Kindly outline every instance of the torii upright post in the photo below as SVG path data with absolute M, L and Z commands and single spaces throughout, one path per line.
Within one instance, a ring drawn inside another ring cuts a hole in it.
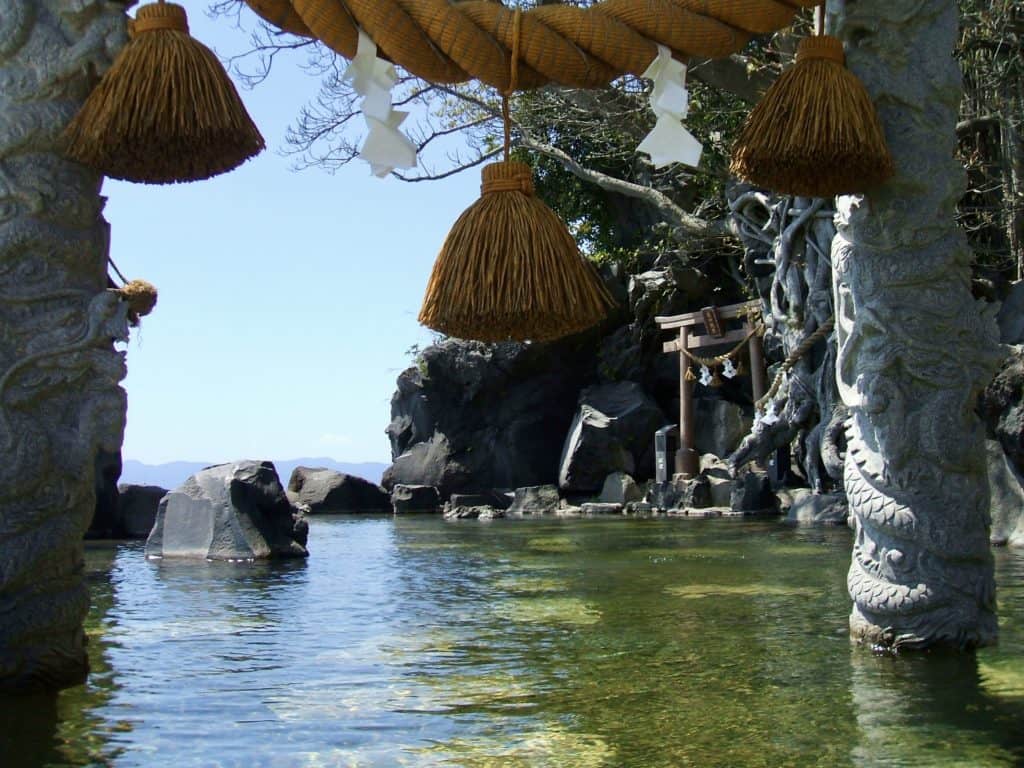
M 738 343 L 748 338 L 749 363 L 754 400 L 761 398 L 766 393 L 764 360 L 760 337 L 752 333 L 754 325 L 746 318 L 740 328 L 727 331 L 721 326 L 721 321 L 745 317 L 760 307 L 757 301 L 751 301 L 719 308 L 709 307 L 699 311 L 673 316 L 656 316 L 655 321 L 661 330 L 678 330 L 678 338 L 663 344 L 663 352 L 677 352 L 679 356 L 680 411 L 679 432 L 679 448 L 676 454 L 676 472 L 688 478 L 696 476 L 700 471 L 698 454 L 695 449 L 695 425 L 692 381 L 688 380 L 686 374 L 691 364 L 687 351 Z M 697 327 L 704 325 L 704 333 L 697 333 Z

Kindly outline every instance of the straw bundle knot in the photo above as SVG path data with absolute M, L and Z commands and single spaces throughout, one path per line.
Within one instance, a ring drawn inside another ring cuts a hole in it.
M 510 340 L 548 340 L 581 331 L 602 320 L 614 303 L 593 266 L 581 256 L 576 243 L 556 214 L 534 195 L 530 167 L 522 162 L 504 161 L 483 168 L 482 197 L 461 215 L 449 234 L 435 263 L 419 318 L 422 324 L 451 336 L 491 342 Z
M 185 11 L 179 4 L 160 3 L 141 6 L 132 27 L 130 40 L 65 131 L 66 155 L 114 178 L 145 183 L 172 183 L 204 179 L 231 170 L 264 148 L 263 138 L 247 113 L 232 83 L 214 53 L 190 36 Z
M 128 305 L 128 319 L 131 326 L 138 326 L 141 317 L 149 314 L 156 305 L 158 296 L 157 289 L 149 282 L 136 279 L 128 282 L 118 290 L 122 298 Z
M 734 149 L 731 169 L 734 174 L 754 184 L 785 194 L 820 197 L 864 192 L 888 179 L 893 174 L 893 164 L 873 102 L 860 81 L 845 68 L 842 43 L 833 36 L 821 35 L 804 39 L 800 44 L 795 64 L 781 75 L 750 114 Z
M 140 7 L 136 19 L 130 20 L 129 31 L 132 37 L 144 32 L 160 30 L 170 30 L 188 34 L 189 30 L 187 16 L 183 7 L 172 3 L 159 2 Z

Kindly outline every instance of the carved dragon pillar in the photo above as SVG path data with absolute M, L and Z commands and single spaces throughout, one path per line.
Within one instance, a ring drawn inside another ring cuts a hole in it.
M 82 623 L 90 602 L 83 576 L 82 538 L 94 508 L 94 463 L 98 450 L 119 450 L 124 426 L 125 396 L 118 383 L 125 373 L 123 358 L 113 349 L 113 341 L 127 337 L 126 307 L 116 292 L 107 290 L 108 226 L 101 215 L 100 176 L 62 158 L 56 150 L 58 137 L 124 39 L 124 7 L 96 0 L 0 0 L 0 691 L 57 688 L 83 681 L 87 670 Z
M 850 412 L 844 482 L 857 528 L 848 586 L 854 604 L 850 620 L 851 636 L 861 642 L 897 649 L 936 646 L 968 648 L 993 642 L 997 633 L 992 562 L 988 540 L 988 493 L 982 426 L 973 412 L 977 396 L 991 376 L 998 358 L 995 324 L 970 295 L 970 251 L 954 220 L 955 207 L 964 189 L 964 172 L 954 157 L 957 110 L 961 95 L 961 76 L 952 56 L 957 28 L 957 9 L 954 0 L 847 0 L 833 4 L 835 33 L 847 44 L 848 65 L 862 80 L 878 106 L 897 167 L 895 178 L 868 196 L 840 198 L 833 252 L 838 343 L 837 378 L 841 395 Z

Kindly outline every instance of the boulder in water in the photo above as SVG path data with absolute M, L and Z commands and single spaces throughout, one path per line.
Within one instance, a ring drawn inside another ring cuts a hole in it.
M 293 471 L 288 485 L 287 494 L 291 503 L 308 505 L 311 514 L 326 513 L 337 513 L 390 512 L 392 508 L 389 495 L 380 487 L 362 478 L 325 468 L 314 468 L 299 466 Z
M 182 485 L 164 496 L 159 505 L 155 524 L 145 546 L 146 556 L 155 558 L 174 557 L 214 560 L 248 560 L 307 556 L 308 524 L 290 504 L 272 462 L 241 461 L 206 468 L 192 476 Z

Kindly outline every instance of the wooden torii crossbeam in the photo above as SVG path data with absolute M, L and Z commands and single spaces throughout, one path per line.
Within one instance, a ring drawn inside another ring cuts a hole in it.
M 766 376 L 761 339 L 749 317 L 760 308 L 759 302 L 751 301 L 718 308 L 711 306 L 698 311 L 674 316 L 656 316 L 655 321 L 661 330 L 678 330 L 678 339 L 663 343 L 663 352 L 679 352 L 680 413 L 679 422 L 679 448 L 675 459 L 676 472 L 687 477 L 695 477 L 699 472 L 699 457 L 694 448 L 695 427 L 693 397 L 693 382 L 687 379 L 686 373 L 692 363 L 685 352 L 724 345 L 740 343 L 749 337 L 748 343 L 750 374 L 754 400 L 761 398 L 766 390 Z M 726 321 L 744 318 L 741 327 L 726 331 Z

